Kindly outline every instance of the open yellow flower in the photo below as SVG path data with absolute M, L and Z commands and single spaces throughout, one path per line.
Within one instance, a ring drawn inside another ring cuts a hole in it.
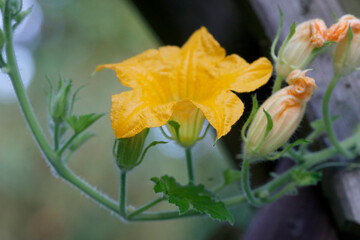
M 182 48 L 171 46 L 162 47 L 157 50 L 151 49 L 120 63 L 97 66 L 97 71 L 106 68 L 114 70 L 123 85 L 131 87 L 132 90 L 112 96 L 111 120 L 113 129 L 117 138 L 132 137 L 146 128 L 162 126 L 170 120 L 177 121 L 180 125 L 180 141 L 189 147 L 194 139 L 194 135 L 198 135 L 205 117 L 216 130 L 218 139 L 229 132 L 232 126 L 242 115 L 244 107 L 240 99 L 231 91 L 240 92 L 248 92 L 257 89 L 268 81 L 272 72 L 272 64 L 265 58 L 261 58 L 250 64 L 236 54 L 226 56 L 225 51 L 206 29 L 204 26 L 194 33 Z

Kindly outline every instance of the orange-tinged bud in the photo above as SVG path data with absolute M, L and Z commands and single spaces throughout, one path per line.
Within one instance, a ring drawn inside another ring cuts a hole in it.
M 344 15 L 338 22 L 329 28 L 326 32 L 325 36 L 328 41 L 333 41 L 337 42 L 333 51 L 332 54 L 334 71 L 341 75 L 346 75 L 350 73 L 356 69 L 360 64 L 360 20 L 351 15 Z M 349 26 L 353 33 L 353 37 L 350 43 L 348 33 Z
M 246 155 L 252 157 L 265 156 L 273 152 L 287 142 L 297 128 L 303 117 L 307 102 L 316 89 L 316 87 L 314 79 L 305 76 L 306 71 L 295 70 L 290 73 L 287 79 L 288 86 L 278 91 L 265 101 L 258 110 L 251 124 L 247 133 L 247 140 L 244 148 Z M 263 110 L 267 111 L 271 117 L 273 122 L 273 127 L 265 139 L 262 145 L 258 146 L 265 135 L 267 126 L 267 119 Z
M 305 22 L 296 27 L 295 32 L 288 41 L 284 42 L 280 49 L 278 56 L 278 60 L 276 64 L 276 68 L 277 74 L 283 77 L 287 77 L 290 72 L 296 69 L 300 69 L 306 66 L 312 59 L 314 55 L 313 53 L 313 49 L 322 47 L 325 42 L 324 35 L 327 28 L 323 20 L 319 19 L 314 19 Z

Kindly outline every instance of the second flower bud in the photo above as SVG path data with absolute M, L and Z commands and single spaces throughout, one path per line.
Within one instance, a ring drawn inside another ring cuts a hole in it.
M 315 79 L 305 76 L 306 71 L 295 70 L 291 72 L 286 80 L 289 86 L 278 91 L 269 98 L 261 105 L 254 118 L 247 132 L 246 141 L 244 148 L 245 154 L 250 157 L 264 157 L 270 153 L 272 153 L 286 143 L 296 130 L 303 117 L 305 111 L 306 105 L 312 94 L 316 90 Z M 273 128 L 265 138 L 267 126 L 267 119 L 264 110 L 271 116 L 273 123 Z

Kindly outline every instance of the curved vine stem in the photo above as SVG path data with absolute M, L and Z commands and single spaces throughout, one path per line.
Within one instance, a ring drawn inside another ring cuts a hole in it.
M 13 47 L 13 35 L 11 23 L 11 13 L 9 8 L 9 4 L 5 1 L 3 19 L 5 38 L 5 50 L 7 58 L 7 62 L 8 74 L 12 83 L 21 109 L 25 119 L 40 150 L 43 154 L 46 160 L 48 160 L 51 166 L 55 169 L 56 173 L 72 185 L 80 190 L 95 201 L 113 212 L 118 212 L 118 207 L 115 202 L 96 190 L 95 188 L 86 183 L 65 166 L 59 155 L 53 151 L 43 132 L 31 106 L 30 102 L 23 85 L 19 71 Z
M 251 159 L 246 157 L 243 158 L 243 162 L 241 172 L 241 178 L 242 186 L 244 193 L 245 196 L 249 203 L 255 206 L 257 206 L 261 204 L 261 203 L 255 196 L 252 190 L 251 191 L 250 178 L 250 165 Z
M 329 114 L 329 103 L 332 92 L 340 78 L 340 74 L 334 74 L 334 75 L 328 87 L 324 96 L 322 108 L 324 122 L 328 136 L 329 139 L 332 144 L 345 158 L 350 159 L 353 157 L 348 151 L 341 146 L 336 136 L 332 125 L 331 118 Z

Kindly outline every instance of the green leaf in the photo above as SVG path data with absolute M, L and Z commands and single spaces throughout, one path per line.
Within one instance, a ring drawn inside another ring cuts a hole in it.
M 295 182 L 296 182 L 298 186 L 304 186 L 315 185 L 321 180 L 322 174 L 319 172 L 310 171 L 302 170 L 294 170 L 292 173 L 292 177 Z
M 181 185 L 172 177 L 166 175 L 158 179 L 155 177 L 151 179 L 155 184 L 154 189 L 155 193 L 163 193 L 170 203 L 176 205 L 179 209 L 180 213 L 183 214 L 187 212 L 191 207 L 201 213 L 204 213 L 208 215 L 213 219 L 221 221 L 229 221 L 232 225 L 234 222 L 233 216 L 230 213 L 226 208 L 224 203 L 216 199 L 215 195 L 205 189 L 203 185 L 195 185 L 193 184 Z
M 228 185 L 236 182 L 240 180 L 241 180 L 241 172 L 240 170 L 232 169 L 227 169 L 223 172 L 224 184 L 227 185 Z
M 74 115 L 66 118 L 66 122 L 71 126 L 76 133 L 79 133 L 85 130 L 86 129 L 104 115 L 105 114 L 98 114 L 93 113 L 89 114 L 76 116 Z
M 84 132 L 80 134 L 79 134 L 68 147 L 69 150 L 73 152 L 83 145 L 85 142 L 94 136 L 95 136 L 95 134 L 90 132 Z

